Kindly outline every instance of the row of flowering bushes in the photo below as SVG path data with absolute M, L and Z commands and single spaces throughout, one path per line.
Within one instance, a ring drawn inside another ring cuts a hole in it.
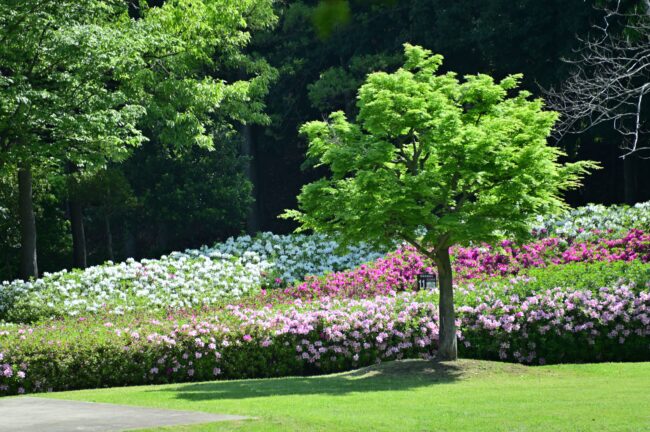
M 345 297 L 365 297 L 413 288 L 418 274 L 433 271 L 428 261 L 410 247 L 406 246 L 381 258 L 352 270 L 330 273 L 322 277 L 308 276 L 305 282 L 282 289 L 259 291 L 271 266 L 255 252 L 245 252 L 238 256 L 212 250 L 209 255 L 176 254 L 156 260 L 130 261 L 118 265 L 94 267 L 83 271 L 57 273 L 33 282 L 17 281 L 0 286 L 0 319 L 13 322 L 31 322 L 42 318 L 103 312 L 123 313 L 134 310 L 187 309 L 221 304 L 258 293 L 271 299 L 318 298 L 327 294 Z M 650 261 L 650 235 L 638 230 L 632 230 L 620 238 L 596 238 L 586 241 L 546 238 L 521 246 L 516 246 L 505 240 L 500 246 L 458 247 L 453 250 L 455 276 L 458 281 L 495 276 L 514 275 L 525 269 L 577 262 Z M 358 252 L 359 260 L 374 256 Z M 322 245 L 327 248 L 334 247 L 323 240 Z M 232 245 L 227 250 L 237 253 Z M 354 261 L 350 257 L 346 264 L 350 264 Z
M 506 240 L 496 247 L 485 245 L 478 247 L 457 247 L 452 249 L 454 276 L 458 283 L 479 278 L 516 275 L 525 269 L 545 267 L 551 265 L 585 262 L 633 262 L 650 263 L 650 234 L 635 229 L 618 238 L 597 238 L 586 241 L 568 240 L 556 237 L 542 239 L 522 246 L 517 246 Z M 393 290 L 398 291 L 414 289 L 418 274 L 434 271 L 430 263 L 409 246 L 405 246 L 368 265 L 363 265 L 353 270 L 331 273 L 322 277 L 307 277 L 305 282 L 280 290 L 263 292 L 261 296 L 271 298 L 275 300 L 297 298 L 318 298 L 323 296 L 364 297 L 387 293 Z
M 294 301 L 290 307 L 250 308 L 231 306 L 219 312 L 190 317 L 181 315 L 159 320 L 139 320 L 123 316 L 104 321 L 65 320 L 48 322 L 36 327 L 12 326 L 0 330 L 0 395 L 41 391 L 232 378 L 246 378 L 323 373 L 346 370 L 385 360 L 431 355 L 435 350 L 438 332 L 435 292 L 393 292 L 370 299 L 323 299 L 311 302 Z M 522 296 L 520 287 L 510 288 L 501 284 L 476 284 L 461 288 L 458 298 L 459 347 L 461 356 L 536 364 L 566 362 L 650 360 L 650 288 L 629 282 L 593 290 L 557 288 Z
M 233 306 L 219 313 L 200 317 L 171 317 L 166 320 L 137 321 L 119 317 L 105 322 L 64 320 L 33 327 L 15 326 L 0 330 L 0 395 L 39 391 L 217 379 L 279 376 L 339 371 L 384 360 L 426 354 L 431 351 L 438 332 L 433 303 L 413 301 L 412 297 L 393 297 L 368 300 L 324 301 L 303 305 L 299 301 L 289 309 L 282 311 L 271 308 L 249 309 Z
M 277 287 L 295 284 L 282 295 L 293 297 L 315 297 L 332 294 L 365 296 L 413 287 L 416 274 L 431 270 L 428 263 L 407 246 L 381 259 L 383 252 L 361 244 L 341 250 L 336 242 L 322 235 L 278 235 L 263 233 L 255 237 L 241 236 L 213 246 L 172 254 L 153 260 L 129 261 L 118 264 L 109 263 L 84 270 L 49 274 L 38 280 L 5 282 L 0 285 L 0 321 L 29 322 L 45 318 L 109 311 L 120 313 L 136 310 L 194 308 L 219 304 L 256 294 L 263 287 Z M 498 275 L 515 274 L 522 269 L 557 263 L 584 261 L 648 260 L 650 236 L 638 228 L 622 234 L 623 227 L 647 227 L 650 216 L 650 202 L 631 207 L 586 206 L 575 210 L 563 218 L 541 219 L 535 233 L 545 237 L 527 245 L 517 248 L 507 241 L 495 248 L 487 246 L 454 249 L 455 269 L 461 279 Z M 352 272 L 344 271 L 375 260 L 374 264 L 364 265 Z M 337 272 L 323 279 L 319 278 L 328 272 Z M 295 283 L 310 274 L 305 283 Z
M 321 235 L 291 235 L 283 236 L 263 233 L 255 237 L 245 236 L 230 239 L 213 247 L 178 252 L 156 259 L 145 259 L 139 262 L 131 259 L 119 264 L 109 263 L 79 271 L 51 273 L 35 281 L 17 281 L 0 283 L 0 319 L 12 322 L 29 322 L 43 318 L 96 313 L 108 310 L 118 313 L 136 310 L 191 308 L 219 304 L 258 292 L 264 285 L 276 285 L 276 281 L 286 283 L 309 274 L 321 274 L 331 271 L 348 269 L 380 257 L 380 253 L 363 244 L 348 247 L 340 252 L 337 243 Z
M 539 237 L 556 236 L 566 238 L 576 238 L 584 240 L 595 237 L 610 236 L 615 237 L 620 236 L 631 229 L 650 230 L 650 201 L 642 203 L 638 203 L 633 206 L 621 205 L 606 206 L 598 204 L 591 204 L 573 209 L 561 215 L 550 217 L 539 216 L 533 225 L 532 230 L 533 234 Z
M 491 289 L 483 289 L 481 295 L 471 294 L 475 301 L 464 300 L 465 304 L 457 309 L 462 321 L 464 355 L 482 359 L 496 359 L 534 364 L 569 362 L 620 361 L 650 361 L 650 285 L 638 286 L 632 283 L 609 287 L 602 287 L 596 290 L 578 290 L 558 287 L 523 297 L 515 293 L 519 290 L 497 285 Z

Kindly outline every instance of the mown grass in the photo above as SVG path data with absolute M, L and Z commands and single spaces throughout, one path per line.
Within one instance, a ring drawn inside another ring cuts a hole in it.
M 49 394 L 48 397 L 251 416 L 251 420 L 240 422 L 216 423 L 194 426 L 152 429 L 156 431 L 298 431 L 607 431 L 650 431 L 650 363 L 614 363 L 533 367 L 485 361 L 463 360 L 452 363 L 411 360 L 384 364 L 346 373 L 315 377 L 300 377 L 212 382 L 93 390 Z

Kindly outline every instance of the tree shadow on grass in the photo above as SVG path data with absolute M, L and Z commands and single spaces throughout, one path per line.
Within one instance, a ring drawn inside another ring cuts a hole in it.
M 239 399 L 295 395 L 342 395 L 353 392 L 368 392 L 405 390 L 432 385 L 453 383 L 459 380 L 496 373 L 526 373 L 526 366 L 492 362 L 482 362 L 471 360 L 461 360 L 454 362 L 447 362 L 416 360 L 390 362 L 367 367 L 349 372 L 324 376 L 277 378 L 273 379 L 256 379 L 229 381 L 221 381 L 191 384 L 155 391 L 165 391 L 177 393 L 177 398 L 192 401 L 227 399 Z

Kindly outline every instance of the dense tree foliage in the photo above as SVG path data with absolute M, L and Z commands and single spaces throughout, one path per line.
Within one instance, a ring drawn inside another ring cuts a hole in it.
M 88 0 L 77 2 L 43 0 L 10 1 L 0 5 L 0 141 L 2 145 L 0 161 L 6 172 L 17 171 L 22 254 L 22 276 L 38 276 L 35 219 L 32 198 L 32 167 L 48 163 L 50 177 L 57 173 L 79 177 L 90 175 L 110 162 L 124 160 L 135 146 L 149 139 L 164 147 L 171 154 L 187 151 L 192 145 L 213 151 L 215 138 L 228 138 L 235 130 L 234 123 L 265 122 L 262 98 L 272 74 L 264 62 L 245 58 L 240 51 L 250 40 L 250 30 L 268 27 L 274 20 L 270 1 L 216 1 L 170 0 L 156 6 L 141 2 L 135 7 L 118 0 Z M 68 204 L 72 228 L 75 264 L 84 267 L 86 259 L 82 206 L 73 191 L 80 188 L 79 178 L 69 181 Z M 229 69 L 241 75 L 253 75 L 248 79 L 228 79 Z

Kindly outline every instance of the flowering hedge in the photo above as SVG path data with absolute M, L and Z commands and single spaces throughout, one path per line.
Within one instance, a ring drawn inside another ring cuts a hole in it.
M 434 294 L 406 292 L 362 300 L 330 299 L 304 303 L 299 300 L 285 310 L 268 307 L 254 310 L 233 305 L 223 312 L 185 320 L 174 318 L 168 320 L 88 322 L 61 321 L 34 327 L 14 326 L 0 332 L 0 394 L 153 383 L 179 382 L 223 378 L 243 378 L 309 374 L 347 370 L 379 361 L 404 357 L 428 356 L 435 350 L 438 328 Z M 468 357 L 505 360 L 538 364 L 569 361 L 650 360 L 650 292 L 648 287 L 616 286 L 595 290 L 553 289 L 523 297 L 510 293 L 506 287 L 469 286 L 460 292 L 459 301 L 466 305 L 459 307 L 460 355 Z
M 107 264 L 70 272 L 65 271 L 49 274 L 38 280 L 25 282 L 20 280 L 0 284 L 0 320 L 16 322 L 28 322 L 43 318 L 107 311 L 118 313 L 135 310 L 191 308 L 218 304 L 257 292 L 263 285 L 277 285 L 308 274 L 322 274 L 328 271 L 347 269 L 382 256 L 364 244 L 348 247 L 345 251 L 337 252 L 338 244 L 320 235 L 307 236 L 303 235 L 281 236 L 264 233 L 256 237 L 242 236 L 208 248 L 189 250 L 156 259 L 145 259 L 139 262 L 131 259 L 119 264 Z
M 10 327 L 0 333 L 0 395 L 40 391 L 216 379 L 278 376 L 339 371 L 384 360 L 430 354 L 437 332 L 435 308 L 431 303 L 409 301 L 412 297 L 380 297 L 373 300 L 330 301 L 324 300 L 316 305 L 296 305 L 284 312 L 265 307 L 257 310 L 232 307 L 217 316 L 196 318 L 185 321 L 105 322 L 56 322 L 35 327 Z
M 609 236 L 615 237 L 620 236 L 631 229 L 650 230 L 650 201 L 642 203 L 638 203 L 633 206 L 621 205 L 604 206 L 604 205 L 591 204 L 573 209 L 562 215 L 551 217 L 538 216 L 537 220 L 532 227 L 533 232 L 536 236 L 543 237 L 556 236 L 566 238 L 576 238 L 584 240 L 596 237 Z
M 650 262 L 650 235 L 638 230 L 632 230 L 623 236 L 615 239 L 599 238 L 587 241 L 575 241 L 558 238 L 547 238 L 521 246 L 517 246 L 506 240 L 497 247 L 486 245 L 478 247 L 457 247 L 452 249 L 454 275 L 457 283 L 478 278 L 515 275 L 526 269 L 544 267 L 551 265 L 581 262 L 601 262 L 638 261 L 644 263 Z M 393 290 L 397 291 L 414 289 L 418 274 L 434 271 L 428 261 L 407 245 L 381 258 L 370 264 L 348 271 L 331 273 L 322 277 L 308 277 L 305 282 L 282 290 L 263 292 L 261 296 L 276 300 L 296 298 L 318 298 L 324 296 L 363 297 L 385 294 Z
M 649 361 L 650 355 L 650 286 L 636 287 L 632 284 L 601 288 L 595 291 L 555 288 L 524 297 L 514 294 L 508 296 L 508 290 L 485 290 L 474 303 L 458 307 L 464 338 L 462 355 L 484 359 L 497 359 L 537 364 L 568 362 L 619 361 Z

